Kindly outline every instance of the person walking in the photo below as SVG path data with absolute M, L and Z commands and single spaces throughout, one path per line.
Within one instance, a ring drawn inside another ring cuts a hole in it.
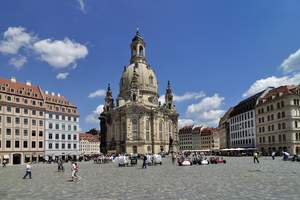
M 255 162 L 259 163 L 258 157 L 258 153 L 256 151 L 253 155 L 254 159 L 254 163 L 257 163 Z
M 31 180 L 32 178 L 32 170 L 31 163 L 27 163 L 26 168 L 26 172 L 24 176 L 23 175 L 23 179 L 25 179 L 28 175 Z
M 79 179 L 78 173 L 79 171 L 79 165 L 75 162 L 73 162 L 72 165 L 71 169 L 72 175 L 72 181 L 78 181 Z
M 275 155 L 277 154 L 273 151 L 271 155 L 272 156 L 272 160 L 275 160 Z
M 145 154 L 143 157 L 143 164 L 142 168 L 145 168 L 146 170 L 147 166 L 147 156 Z
M 6 167 L 6 164 L 7 162 L 4 158 L 2 165 L 2 167 Z

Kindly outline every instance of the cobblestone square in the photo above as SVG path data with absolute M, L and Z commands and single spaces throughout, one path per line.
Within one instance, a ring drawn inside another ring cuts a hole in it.
M 300 189 L 299 175 L 300 163 L 290 162 L 285 162 L 278 158 L 274 161 L 269 158 L 260 158 L 261 164 L 253 164 L 252 158 L 246 157 L 240 158 L 227 158 L 227 164 L 223 164 L 203 166 L 180 167 L 176 165 L 172 165 L 170 159 L 164 159 L 163 166 L 149 166 L 146 170 L 141 168 L 141 163 L 135 167 L 130 167 L 118 168 L 114 163 L 100 165 L 89 162 L 84 162 L 80 163 L 80 176 L 83 178 L 78 182 L 70 182 L 70 163 L 65 164 L 66 169 L 64 173 L 56 171 L 57 167 L 55 164 L 39 164 L 33 165 L 33 179 L 22 180 L 25 166 L 11 166 L 0 169 L 0 200 L 6 200 L 21 199 L 25 200 L 62 199 L 68 200 L 81 199 L 87 200 L 92 199 L 100 200 L 109 199 L 202 199 L 231 199 L 235 200 L 242 199 L 281 199 L 296 200 L 300 199 Z

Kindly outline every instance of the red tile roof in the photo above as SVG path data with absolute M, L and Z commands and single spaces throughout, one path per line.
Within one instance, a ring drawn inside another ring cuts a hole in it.
M 3 92 L 15 95 L 18 95 L 30 98 L 43 99 L 41 89 L 37 86 L 32 86 L 28 81 L 27 85 L 26 83 L 15 82 L 10 80 L 5 80 L 7 79 L 0 78 L 0 91 Z
M 100 141 L 98 136 L 86 133 L 80 133 L 80 140 L 86 140 L 90 142 L 99 142 Z

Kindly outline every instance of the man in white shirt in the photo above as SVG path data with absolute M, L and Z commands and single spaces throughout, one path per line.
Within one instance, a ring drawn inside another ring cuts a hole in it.
M 32 168 L 29 162 L 26 166 L 26 172 L 23 178 L 24 180 L 28 175 L 31 180 L 32 178 Z

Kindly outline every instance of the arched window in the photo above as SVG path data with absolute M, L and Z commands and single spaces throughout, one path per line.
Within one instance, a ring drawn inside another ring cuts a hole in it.
M 172 122 L 169 122 L 169 137 L 173 137 L 172 134 Z
M 120 135 L 124 135 L 123 136 L 121 141 L 123 141 L 127 139 L 127 131 L 126 122 L 123 122 L 122 127 L 122 134 Z
M 144 50 L 143 46 L 139 46 L 139 56 L 146 56 L 144 54 Z
M 137 140 L 138 138 L 138 120 L 136 119 L 132 119 L 132 130 L 133 140 Z
M 146 141 L 150 141 L 150 123 L 149 119 L 146 119 Z
M 164 122 L 160 121 L 159 126 L 159 140 L 162 140 L 163 138 L 163 123 Z
M 153 86 L 154 82 L 153 84 L 153 76 L 149 76 L 149 85 L 152 86 Z

